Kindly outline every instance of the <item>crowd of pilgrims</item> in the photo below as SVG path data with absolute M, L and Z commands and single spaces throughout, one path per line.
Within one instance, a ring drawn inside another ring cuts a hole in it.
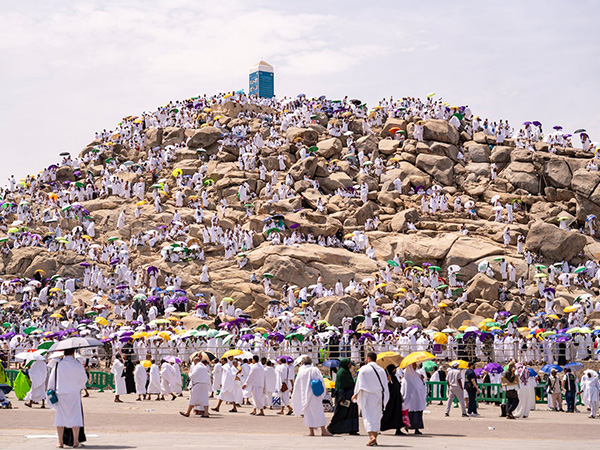
M 544 278 L 534 278 L 539 292 L 530 301 L 534 314 L 527 324 L 516 324 L 501 312 L 491 319 L 503 329 L 502 333 L 477 330 L 458 335 L 458 330 L 446 330 L 447 343 L 439 344 L 431 331 L 404 326 L 403 310 L 412 303 L 430 303 L 433 312 L 445 314 L 444 300 L 452 298 L 459 304 L 466 302 L 465 281 L 457 276 L 461 268 L 448 269 L 445 281 L 435 269 L 414 267 L 397 256 L 371 278 L 325 286 L 320 276 L 312 286 L 273 285 L 269 278 L 247 272 L 252 282 L 264 284 L 264 293 L 274 299 L 264 313 L 277 322 L 270 334 L 248 331 L 249 319 L 233 302 L 216 299 L 209 291 L 198 293 L 182 291 L 179 275 L 160 274 L 158 268 L 135 265 L 135 253 L 142 248 L 157 249 L 165 262 L 205 261 L 205 250 L 231 260 L 244 271 L 257 234 L 237 224 L 232 228 L 219 226 L 232 208 L 244 210 L 248 217 L 255 215 L 253 200 L 277 201 L 297 196 L 291 176 L 283 174 L 290 166 L 284 154 L 278 154 L 278 169 L 267 170 L 259 151 L 264 147 L 276 148 L 288 143 L 284 132 L 290 127 L 305 127 L 323 113 L 336 120 L 328 122 L 330 136 L 344 136 L 348 151 L 347 160 L 363 173 L 379 178 L 398 163 L 357 150 L 349 117 L 362 118 L 362 134 L 370 134 L 390 117 L 405 118 L 442 119 L 471 135 L 482 130 L 502 144 L 505 138 L 514 138 L 518 147 L 536 150 L 535 143 L 546 142 L 552 151 L 571 144 L 571 137 L 558 127 L 545 136 L 539 122 L 525 123 L 516 133 L 507 121 L 492 122 L 472 115 L 469 107 L 455 108 L 433 99 L 384 99 L 371 111 L 359 101 L 298 98 L 286 99 L 256 99 L 237 93 L 172 102 L 156 111 L 126 118 L 113 130 L 98 132 L 94 146 L 76 158 L 64 153 L 62 161 L 18 182 L 13 175 L 7 187 L 1 190 L 0 229 L 7 233 L 0 247 L 5 255 L 21 247 L 41 247 L 53 252 L 72 251 L 85 258 L 81 279 L 48 277 L 40 270 L 31 278 L 2 279 L 0 294 L 11 298 L 19 295 L 22 304 L 18 310 L 0 309 L 0 321 L 5 324 L 1 348 L 14 353 L 36 347 L 42 339 L 69 336 L 75 330 L 105 339 L 105 355 L 118 355 L 124 345 L 131 345 L 138 361 L 149 354 L 157 361 L 173 355 L 187 360 L 192 352 L 237 348 L 267 357 L 311 355 L 314 360 L 324 359 L 319 350 L 358 362 L 367 351 L 395 350 L 402 355 L 421 350 L 433 351 L 440 359 L 496 360 L 502 362 L 514 359 L 529 363 L 595 358 L 599 333 L 573 333 L 561 341 L 550 336 L 536 336 L 536 329 L 565 329 L 585 326 L 585 315 L 600 310 L 600 300 L 589 294 L 567 315 L 554 307 L 555 285 L 586 290 L 597 285 L 600 274 L 596 261 L 588 261 L 583 272 L 563 261 L 551 266 Z M 173 169 L 177 152 L 186 142 L 147 149 L 147 129 L 151 127 L 199 128 L 206 123 L 223 130 L 220 147 L 237 146 L 239 170 L 256 172 L 266 186 L 262 192 L 254 192 L 246 181 L 238 186 L 239 205 L 230 205 L 219 196 L 207 174 L 212 158 L 199 153 L 201 164 L 192 176 Z M 315 244 L 363 253 L 377 259 L 367 232 L 378 229 L 378 216 L 367 218 L 362 232 L 316 236 L 286 227 L 280 214 L 265 219 L 262 232 L 271 245 Z M 172 221 L 124 239 L 112 236 L 108 218 L 98 224 L 82 203 L 113 197 L 130 200 L 135 207 L 116 207 L 116 230 L 152 211 L 172 213 Z M 310 306 L 303 307 L 303 326 L 293 326 L 291 309 L 309 304 L 310 299 L 351 294 L 365 302 L 363 318 L 345 317 L 339 330 L 330 328 Z M 408 193 L 420 199 L 423 214 L 462 214 L 466 217 L 478 217 L 474 202 L 443 193 L 440 186 L 410 186 Z M 497 270 L 503 283 L 499 299 L 509 301 L 508 286 L 517 286 L 522 296 L 533 281 L 528 275 L 540 257 L 524 249 L 522 235 L 517 240 L 517 252 L 527 263 L 528 273 L 517 273 L 515 265 L 504 260 L 480 266 L 480 271 L 494 277 Z M 240 112 L 237 118 L 258 118 L 269 131 L 263 136 L 244 124 L 225 129 L 213 107 L 231 102 L 272 107 L 275 112 Z M 227 337 L 200 337 L 178 332 L 183 327 L 175 320 L 157 325 L 157 318 L 176 318 L 181 312 L 212 319 L 218 329 L 227 314 L 236 320 L 226 323 Z M 508 224 L 504 233 L 505 245 L 510 244 L 512 216 L 525 206 L 493 200 L 496 221 Z M 377 301 L 388 294 L 385 284 L 396 280 L 408 287 L 393 295 L 393 307 L 388 311 L 377 308 Z M 126 161 L 105 155 L 116 145 L 145 152 L 138 161 Z M 369 186 L 364 183 L 334 193 L 368 202 Z M 126 337 L 127 328 L 167 332 L 172 338 L 143 337 L 133 340 Z M 79 288 L 95 293 L 87 309 L 77 298 Z M 100 318 L 117 317 L 106 326 L 97 324 L 88 311 L 95 311 Z M 57 181 L 64 167 L 72 170 L 75 181 Z M 208 265 L 201 266 L 201 282 L 211 286 Z M 583 150 L 594 150 L 588 135 L 580 132 Z M 415 140 L 423 140 L 423 123 L 417 122 L 413 132 Z M 301 158 L 309 157 L 312 151 L 301 143 L 296 144 Z M 129 173 L 152 176 L 133 183 L 126 181 Z M 583 231 L 595 234 L 596 218 L 591 218 Z M 323 194 L 315 207 L 323 213 L 328 208 Z M 396 177 L 393 188 L 406 194 L 402 179 Z M 29 326 L 50 334 L 23 334 Z M 406 140 L 405 133 L 397 132 L 387 139 Z M 334 159 L 328 164 L 331 173 L 340 169 Z M 190 236 L 191 225 L 199 226 L 198 237 Z M 317 180 L 306 178 L 315 189 L 320 189 Z M 74 227 L 63 229 L 60 224 L 77 222 Z M 355 332 L 361 321 L 365 333 Z M 417 226 L 408 222 L 407 233 Z M 118 319 L 130 325 L 118 326 Z M 195 192 L 184 196 L 186 188 Z M 34 231 L 44 226 L 47 232 Z

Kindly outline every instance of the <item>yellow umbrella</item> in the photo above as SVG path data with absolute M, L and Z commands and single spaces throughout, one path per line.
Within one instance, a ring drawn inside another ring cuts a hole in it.
M 138 202 L 137 201 L 136 206 L 142 206 L 148 203 L 146 202 L 148 201 L 143 200 Z
M 386 283 L 380 283 L 376 285 L 375 288 L 378 289 L 384 287 L 388 286 L 387 285 Z
M 325 386 L 326 389 L 334 389 L 335 387 L 335 382 L 327 378 L 324 378 Z
M 559 320 L 559 317 L 558 316 L 554 314 L 549 314 L 551 315 L 547 315 L 546 318 L 557 320 Z
M 416 363 L 420 363 L 431 360 L 435 359 L 434 355 L 428 352 L 422 351 L 414 352 L 405 357 L 402 361 L 399 367 L 403 369 L 412 364 Z
M 58 313 L 55 313 L 50 316 L 51 318 L 55 318 L 62 319 L 63 317 L 64 316 Z
M 178 176 L 183 174 L 183 172 L 181 168 L 177 168 L 172 171 L 172 176 L 176 178 Z
M 222 355 L 222 358 L 229 358 L 230 356 L 233 357 L 243 354 L 244 352 L 238 349 L 233 349 L 226 352 Z
M 570 305 L 572 306 L 565 307 L 563 311 L 566 313 L 569 313 L 577 311 L 578 307 L 574 305 Z
M 516 330 L 521 333 L 529 332 L 531 331 L 529 327 L 520 327 Z
M 455 360 L 451 362 L 450 365 L 451 367 L 454 363 L 458 363 L 458 368 L 463 369 L 467 369 L 468 367 L 468 362 L 463 360 Z
M 162 332 L 158 333 L 158 336 L 162 338 L 163 340 L 167 341 L 171 340 L 171 339 L 170 335 L 166 332 Z
M 444 302 L 441 303 L 440 304 L 439 302 L 438 307 L 442 308 L 445 307 L 449 307 L 447 306 L 449 305 Z
M 378 354 L 377 357 L 377 361 L 376 361 L 378 365 L 385 369 L 388 365 L 392 364 L 398 366 L 402 360 L 402 356 L 396 352 L 392 351 L 387 351 Z
M 262 333 L 266 333 L 267 332 L 266 328 L 262 327 L 258 327 L 254 329 L 254 331 L 262 334 Z
M 108 326 L 108 322 L 106 318 L 102 317 L 96 317 L 95 320 L 96 323 L 103 326 Z
M 448 336 L 441 332 L 435 332 L 433 336 L 433 340 L 437 343 L 441 345 L 446 345 L 448 341 Z
M 150 360 L 143 360 L 139 363 L 145 368 L 150 368 L 152 364 Z
M 62 292 L 61 289 L 54 287 L 56 288 L 52 288 L 48 291 L 51 292 Z
M 167 318 L 167 320 L 177 322 L 175 321 L 180 321 L 180 319 L 179 318 L 174 316 L 171 316 Z
M 467 326 L 468 325 L 463 325 L 459 327 L 457 331 L 461 331 L 462 332 L 466 330 Z

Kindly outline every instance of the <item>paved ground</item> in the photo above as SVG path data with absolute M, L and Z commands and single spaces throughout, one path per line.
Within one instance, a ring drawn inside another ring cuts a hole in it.
M 84 399 L 86 430 L 89 437 L 86 447 L 97 449 L 181 449 L 199 447 L 219 449 L 237 448 L 252 449 L 311 449 L 317 446 L 321 449 L 346 448 L 363 448 L 367 440 L 361 427 L 362 436 L 308 437 L 301 418 L 276 415 L 274 411 L 267 411 L 267 417 L 249 416 L 250 407 L 245 406 L 236 414 L 225 412 L 230 408 L 224 408 L 209 419 L 180 417 L 177 412 L 186 408 L 186 397 L 172 401 L 158 402 L 154 401 L 136 402 L 133 396 L 124 396 L 125 404 L 112 403 L 112 394 L 92 392 L 90 398 Z M 450 418 L 445 418 L 442 406 L 430 405 L 424 417 L 426 427 L 424 436 L 395 436 L 389 431 L 379 438 L 380 447 L 481 449 L 490 445 L 512 448 L 550 449 L 576 446 L 578 450 L 597 449 L 600 435 L 600 419 L 590 420 L 584 412 L 578 414 L 564 414 L 545 411 L 534 411 L 528 419 L 509 421 L 498 417 L 499 408 L 483 404 L 480 409 L 481 418 L 461 418 L 458 409 L 453 409 Z M 22 402 L 16 402 L 16 410 L 0 411 L 0 446 L 1 450 L 24 449 L 49 449 L 55 446 L 53 425 L 54 415 L 53 410 L 27 409 Z

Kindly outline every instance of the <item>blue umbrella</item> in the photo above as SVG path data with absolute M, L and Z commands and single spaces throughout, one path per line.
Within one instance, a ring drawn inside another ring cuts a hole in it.
M 535 372 L 535 370 L 531 368 L 528 368 L 529 373 L 529 377 L 533 377 L 537 376 L 537 372 Z
M 339 367 L 340 363 L 340 361 L 336 359 L 330 359 L 332 360 L 328 360 L 324 361 L 323 366 L 329 368 L 335 368 Z
M 563 370 L 561 367 L 555 364 L 546 364 L 548 365 L 544 365 L 540 370 L 541 373 L 550 374 L 552 369 L 554 369 L 558 372 L 562 372 Z
M 575 371 L 580 370 L 584 368 L 584 366 L 582 363 L 578 362 L 572 362 L 565 365 L 564 368 L 569 368 L 573 371 Z

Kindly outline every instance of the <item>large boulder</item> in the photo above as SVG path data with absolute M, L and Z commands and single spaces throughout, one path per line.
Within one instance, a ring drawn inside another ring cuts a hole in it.
M 454 165 L 453 161 L 449 157 L 426 154 L 421 154 L 417 155 L 416 164 L 418 168 L 431 175 L 440 183 L 446 185 L 452 185 L 454 173 L 453 169 Z
M 395 153 L 399 147 L 400 142 L 396 140 L 388 139 L 382 139 L 384 140 L 379 141 L 378 146 L 379 152 L 385 155 L 391 155 Z
M 567 231 L 553 225 L 540 221 L 536 221 L 530 228 L 526 240 L 526 245 L 528 249 L 536 253 L 539 253 L 553 261 L 570 260 L 582 251 L 588 241 L 585 236 L 577 232 Z
M 212 126 L 207 126 L 199 129 L 192 135 L 187 143 L 188 147 L 193 149 L 200 148 L 205 148 L 210 146 L 216 143 L 221 137 L 223 133 L 220 129 Z
M 427 141 L 438 141 L 453 144 L 457 144 L 459 141 L 459 133 L 455 127 L 445 120 L 434 119 L 425 121 L 423 133 L 423 139 Z
M 339 138 L 334 137 L 329 139 L 324 140 L 317 143 L 318 150 L 317 155 L 325 158 L 330 158 L 339 156 L 342 150 L 342 143 Z
M 317 166 L 318 161 L 317 157 L 309 157 L 299 160 L 291 166 L 289 172 L 293 179 L 296 181 L 302 180 L 305 175 L 310 178 L 314 176 Z
M 414 223 L 419 219 L 418 211 L 414 208 L 410 208 L 399 212 L 394 215 L 391 221 L 391 227 L 392 231 L 397 232 L 402 232 L 406 230 L 406 224 L 409 220 Z
M 470 160 L 475 163 L 490 163 L 490 158 L 491 152 L 489 146 L 485 144 L 479 144 L 474 142 L 470 142 L 465 144 L 465 148 L 466 152 L 465 155 L 469 161 Z
M 468 300 L 472 301 L 479 297 L 489 302 L 492 302 L 498 299 L 498 288 L 500 287 L 500 283 L 494 279 L 482 273 L 478 273 L 471 279 L 466 291 Z
M 394 135 L 388 131 L 393 128 L 398 128 L 406 133 L 407 127 L 408 122 L 406 120 L 398 118 L 388 118 L 385 123 L 380 134 L 381 138 L 385 138 L 389 136 L 393 136 Z
M 312 146 L 316 144 L 318 140 L 318 134 L 316 130 L 309 128 L 305 128 L 291 127 L 286 130 L 286 136 L 289 142 L 301 142 L 308 146 Z
M 352 297 L 347 296 L 342 298 L 334 297 L 324 297 L 317 299 L 314 303 L 314 309 L 321 312 L 321 316 L 330 324 L 336 326 L 340 326 L 341 322 L 344 317 L 353 317 L 363 313 L 363 307 L 361 303 Z

